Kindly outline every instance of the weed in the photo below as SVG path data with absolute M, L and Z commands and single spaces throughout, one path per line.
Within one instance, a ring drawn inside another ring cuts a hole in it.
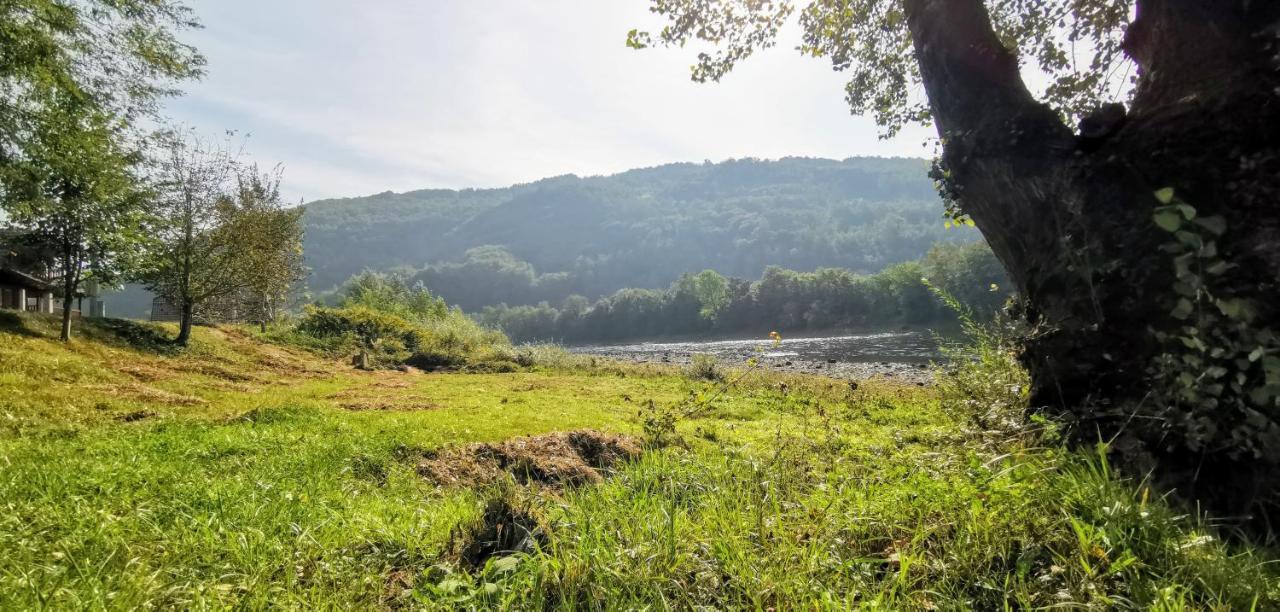
M 692 355 L 690 363 L 685 372 L 686 376 L 693 380 L 720 382 L 725 379 L 725 374 L 721 369 L 717 359 L 712 355 L 699 353 Z

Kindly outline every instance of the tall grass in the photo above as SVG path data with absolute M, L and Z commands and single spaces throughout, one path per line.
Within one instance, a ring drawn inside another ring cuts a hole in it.
M 0 337 L 0 418 L 25 424 L 0 433 L 0 609 L 265 608 L 340 609 L 394 607 L 433 609 L 1065 609 L 1264 610 L 1280 608 L 1280 572 L 1275 551 L 1222 540 L 1208 525 L 1169 506 L 1155 490 L 1112 473 L 1103 453 L 1069 451 L 1031 435 L 976 436 L 960 395 L 879 380 L 860 383 L 755 371 L 720 382 L 690 378 L 677 370 L 532 368 L 512 374 L 430 375 L 328 369 L 313 355 L 259 344 L 239 329 L 198 329 L 196 351 L 158 354 L 102 329 L 103 339 L 62 344 L 34 323 Z M 494 488 L 447 487 L 423 480 L 414 469 L 425 453 L 448 445 L 588 427 L 636 435 L 644 430 L 645 406 L 688 406 L 671 426 L 683 444 L 653 445 L 641 459 L 615 468 L 601 485 L 552 491 L 510 483 Z M 459 556 L 488 508 L 517 508 L 545 527 L 545 540 L 530 552 L 496 556 L 475 567 Z M 137 386 L 130 375 L 157 376 L 151 384 L 201 395 L 202 404 L 164 406 L 164 395 L 117 406 L 111 395 Z M 137 421 L 117 419 L 126 409 L 147 408 L 157 414 Z
M 957 315 L 962 333 L 959 340 L 939 336 L 938 341 L 945 360 L 935 370 L 936 387 L 942 399 L 943 407 L 966 421 L 970 429 L 980 432 L 1016 432 L 1026 428 L 1030 378 L 1017 359 L 1019 338 L 1016 326 L 1001 315 L 990 321 L 979 321 L 970 308 L 943 289 L 924 280 L 928 289 Z

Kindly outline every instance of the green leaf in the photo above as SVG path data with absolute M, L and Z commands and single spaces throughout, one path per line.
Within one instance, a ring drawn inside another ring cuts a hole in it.
M 1153 219 L 1157 226 L 1169 232 L 1175 232 L 1181 227 L 1182 219 L 1180 215 L 1176 210 L 1170 209 L 1161 209 L 1154 214 Z
M 504 556 L 496 559 L 490 562 L 490 566 L 493 572 L 499 574 L 514 571 L 520 562 L 519 558 L 515 556 Z
M 1265 406 L 1271 404 L 1280 392 L 1280 388 L 1275 385 L 1269 385 L 1257 388 L 1250 392 L 1250 398 L 1255 404 Z
M 1280 384 L 1280 357 L 1271 356 L 1267 356 L 1262 359 L 1262 363 L 1266 380 L 1266 384 L 1271 385 Z
M 1189 276 L 1193 276 L 1191 269 L 1191 264 L 1194 260 L 1194 254 L 1190 253 L 1186 253 L 1178 256 L 1174 259 L 1175 275 L 1177 279 L 1183 279 Z
M 1196 209 L 1190 205 L 1184 204 L 1178 204 L 1176 207 L 1179 212 L 1188 220 L 1195 219 L 1196 215 Z
M 1226 229 L 1226 220 L 1221 216 L 1213 216 L 1201 217 L 1195 220 L 1196 223 L 1210 232 L 1216 235 L 1221 235 L 1225 233 Z
M 1165 187 L 1154 192 L 1155 198 L 1162 204 L 1169 204 L 1173 200 L 1175 193 L 1174 187 Z
M 1264 347 L 1259 346 L 1252 351 L 1248 356 L 1249 362 L 1255 362 L 1259 359 L 1264 355 L 1266 351 Z
M 1240 298 L 1216 300 L 1216 305 L 1221 312 L 1226 316 L 1232 319 L 1247 321 L 1252 319 L 1253 311 L 1251 306 L 1248 301 Z
M 1173 289 L 1180 295 L 1188 297 L 1192 297 L 1196 295 L 1197 291 L 1196 287 L 1191 284 L 1183 282 L 1175 282 Z
M 1175 308 L 1171 311 L 1171 315 L 1175 318 L 1181 320 L 1186 320 L 1194 310 L 1193 304 L 1185 298 L 1180 298 Z
M 1234 265 L 1224 261 L 1218 261 L 1206 268 L 1206 272 L 1212 275 L 1220 275 L 1235 267 Z
M 1203 245 L 1203 240 L 1199 234 L 1188 231 L 1175 231 L 1175 236 L 1179 242 L 1194 249 L 1200 249 Z

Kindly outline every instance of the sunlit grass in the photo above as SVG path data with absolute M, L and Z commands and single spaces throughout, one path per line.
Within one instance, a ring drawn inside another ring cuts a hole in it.
M 260 344 L 236 329 L 197 330 L 197 348 L 185 354 L 102 330 L 66 349 L 47 337 L 40 321 L 25 317 L 0 347 L 0 600 L 0 608 L 266 607 L 357 608 L 404 605 L 427 608 L 847 608 L 920 609 L 1062 607 L 1189 609 L 1269 609 L 1280 605 L 1280 574 L 1269 551 L 1224 544 L 1216 533 L 1163 504 L 1158 493 L 1116 478 L 1099 456 L 1038 447 L 1034 436 L 986 436 L 930 389 L 753 373 L 719 396 L 678 371 L 568 361 L 512 374 L 357 373 L 301 352 Z M 450 444 L 585 428 L 639 435 L 646 407 L 692 401 L 715 397 L 675 427 L 683 444 L 651 450 L 598 485 L 557 492 L 513 486 L 474 490 L 441 488 L 422 479 L 414 469 L 423 452 Z M 548 529 L 545 547 L 470 571 L 457 564 L 457 543 L 493 498 L 507 499 L 539 516 Z

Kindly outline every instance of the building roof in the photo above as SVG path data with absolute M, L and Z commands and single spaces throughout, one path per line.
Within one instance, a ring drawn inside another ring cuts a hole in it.
M 0 283 L 15 285 L 31 289 L 46 291 L 52 289 L 52 285 L 45 281 L 22 271 L 4 265 L 0 265 Z

